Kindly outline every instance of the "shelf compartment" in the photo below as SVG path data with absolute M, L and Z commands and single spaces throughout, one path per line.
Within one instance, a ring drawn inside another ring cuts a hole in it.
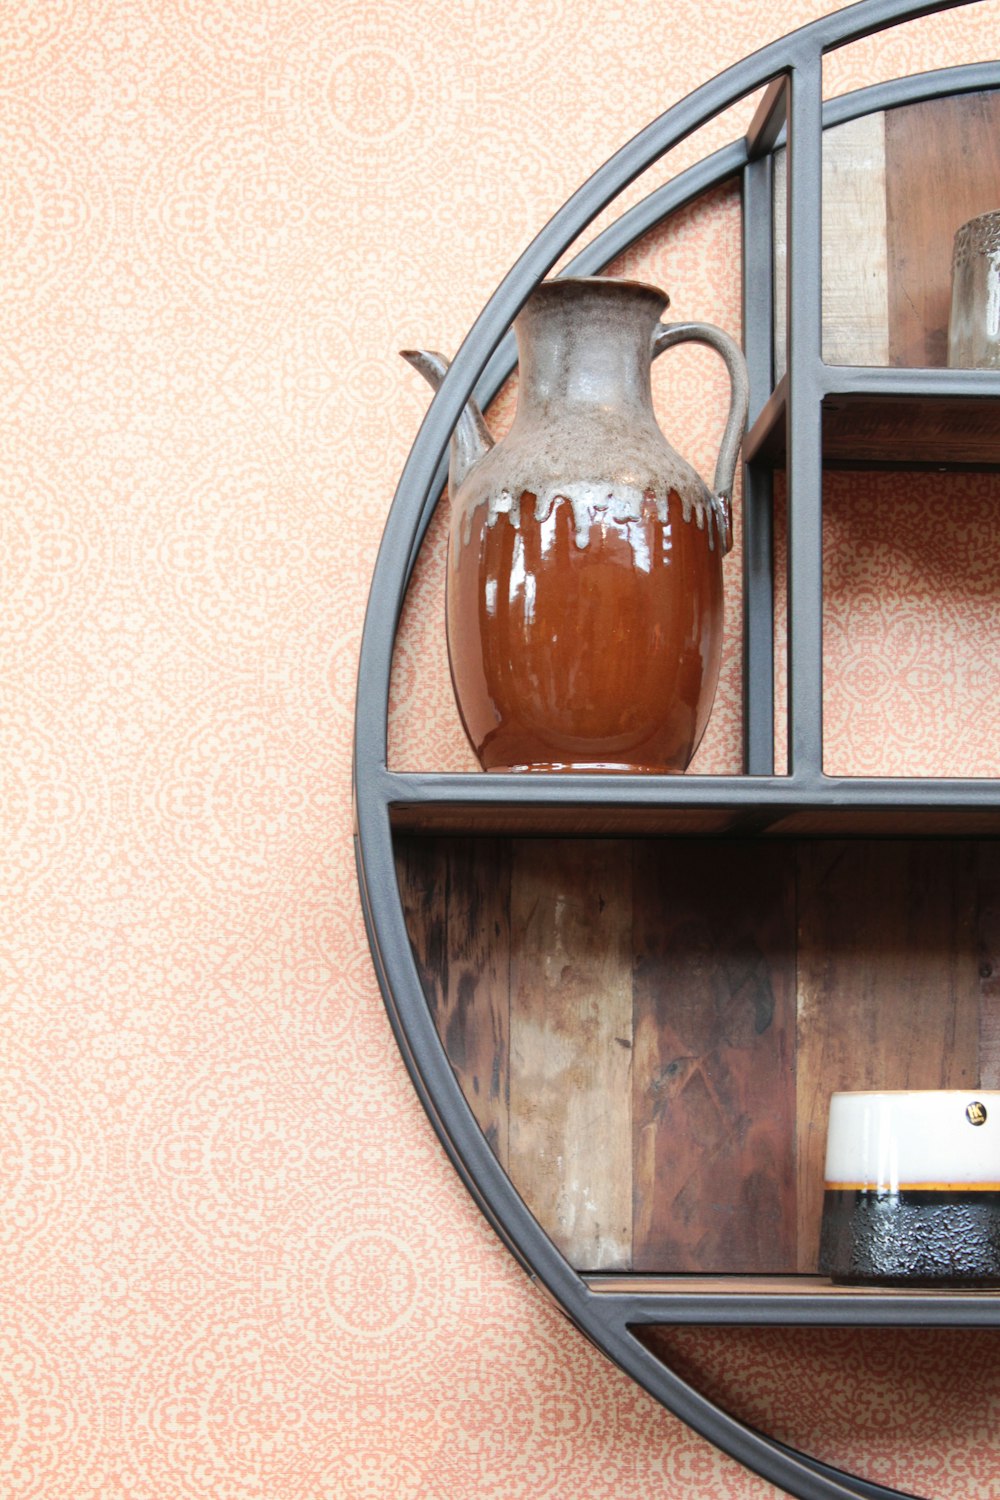
M 635 1332 L 658 1359 L 727 1412 L 754 1429 L 768 1431 L 791 1448 L 856 1474 L 895 1484 L 905 1496 L 984 1496 L 996 1493 L 996 1369 L 1000 1340 L 997 1328 L 957 1328 L 714 1328 L 649 1327 Z
M 994 471 L 1000 468 L 1000 375 L 992 372 L 826 367 L 823 375 L 828 390 L 823 402 L 823 453 L 826 466 L 897 469 Z M 781 380 L 744 442 L 746 460 L 784 469 L 786 458 L 786 409 L 787 381 Z
M 865 841 L 440 839 L 398 838 L 396 873 L 418 974 L 444 1049 L 483 1134 L 542 1228 L 578 1270 L 683 1274 L 676 1291 L 754 1296 L 755 1278 L 811 1276 L 817 1265 L 828 1094 L 842 1088 L 992 1087 L 1000 1075 L 1000 879 L 1000 845 L 965 841 Z M 820 1296 L 816 1282 L 793 1282 Z M 711 1286 L 689 1278 L 722 1277 Z
M 905 367 L 946 365 L 953 235 L 962 223 L 996 207 L 996 183 L 1000 165 L 1000 91 L 985 89 L 916 101 L 861 116 L 825 129 L 822 153 L 822 347 L 827 361 Z M 774 156 L 774 322 L 776 375 L 784 374 L 785 360 L 786 179 L 784 150 Z
M 854 465 L 912 469 L 1000 470 L 1000 407 L 995 400 L 957 396 L 888 396 L 842 395 L 826 397 L 823 407 L 823 442 L 826 461 L 832 466 Z

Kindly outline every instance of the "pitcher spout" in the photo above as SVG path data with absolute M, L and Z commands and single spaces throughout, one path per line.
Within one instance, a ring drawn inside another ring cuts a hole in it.
M 461 414 L 451 439 L 449 470 L 449 488 L 453 497 L 472 469 L 495 444 L 478 404 L 470 399 Z M 401 356 L 423 375 L 435 391 L 439 388 L 449 367 L 449 360 L 435 351 L 403 350 Z

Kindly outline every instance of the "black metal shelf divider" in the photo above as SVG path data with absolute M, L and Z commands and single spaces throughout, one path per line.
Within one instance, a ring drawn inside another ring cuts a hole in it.
M 822 56 L 815 48 L 791 68 L 788 89 L 788 123 L 787 222 L 788 232 L 787 327 L 788 624 L 788 737 L 789 771 L 794 780 L 813 785 L 822 774 L 822 705 L 823 683 L 822 634 L 822 495 L 823 473 L 820 370 L 821 366 Z
M 742 512 L 744 624 L 743 669 L 743 767 L 747 775 L 770 776 L 774 771 L 774 584 L 773 469 L 766 463 L 744 465 Z M 774 313 L 773 156 L 761 147 L 784 118 L 785 78 L 770 90 L 746 141 L 748 160 L 742 175 L 743 239 L 743 335 L 750 385 L 750 424 L 755 422 L 766 403 L 773 385 L 773 342 Z

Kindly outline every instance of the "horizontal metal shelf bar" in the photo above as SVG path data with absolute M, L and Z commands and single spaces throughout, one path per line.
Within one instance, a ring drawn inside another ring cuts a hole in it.
M 631 1275 L 590 1275 L 582 1279 L 599 1315 L 631 1327 L 661 1323 L 756 1323 L 760 1325 L 869 1325 L 898 1326 L 935 1324 L 939 1328 L 1000 1325 L 1000 1291 L 956 1289 L 942 1290 L 836 1286 L 825 1278 L 778 1275 L 774 1277 L 711 1277 L 704 1275 L 673 1277 L 638 1273 Z
M 802 1293 L 678 1292 L 641 1295 L 590 1290 L 590 1301 L 595 1317 L 632 1328 L 648 1325 L 859 1326 L 962 1327 L 1000 1326 L 1000 1296 L 980 1293 L 894 1293 L 877 1292 L 839 1295 Z
M 824 396 L 915 397 L 946 399 L 950 397 L 1000 399 L 1000 371 L 971 369 L 912 368 L 821 365 L 819 379 Z
M 380 794 L 387 805 L 431 803 L 473 807 L 478 805 L 556 807 L 564 806 L 750 808 L 854 811 L 865 808 L 889 810 L 946 810 L 1000 806 L 1000 778 L 916 778 L 821 777 L 806 781 L 789 777 L 709 776 L 656 777 L 652 776 L 467 773 L 412 773 L 383 771 Z

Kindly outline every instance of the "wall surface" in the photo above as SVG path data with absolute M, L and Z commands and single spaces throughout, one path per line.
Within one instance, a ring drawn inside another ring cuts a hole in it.
M 664 1413 L 571 1331 L 501 1251 L 456 1180 L 419 1108 L 388 1030 L 366 949 L 351 852 L 350 757 L 357 646 L 382 522 L 428 395 L 395 351 L 416 341 L 452 351 L 519 250 L 586 175 L 661 109 L 781 31 L 835 8 L 825 0 L 703 2 L 490 0 L 198 4 L 193 0 L 10 0 L 0 10 L 0 590 L 3 1087 L 0 1492 L 11 1500 L 517 1500 L 696 1500 L 774 1494 Z M 686 1334 L 679 1355 L 734 1404 L 804 1444 L 942 1499 L 995 1494 L 1000 1481 L 996 1404 L 962 1424 L 954 1405 L 969 1347 L 941 1340 L 930 1358 L 843 1334 L 811 1350 L 788 1334 L 761 1341 Z M 442 639 L 432 546 L 418 582 L 430 614 L 409 610 L 397 674 L 396 757 L 428 766 L 464 762 L 451 707 L 437 695 Z M 833 92 L 892 73 L 997 54 L 1000 25 L 993 1 L 933 18 L 831 61 Z M 679 313 L 739 324 L 732 207 L 721 199 L 684 228 L 665 278 Z M 885 733 L 880 693 L 858 668 L 859 720 L 845 711 L 844 744 Z M 747 110 L 677 153 L 686 162 L 739 132 Z M 689 395 L 690 450 L 711 448 L 714 429 Z M 775 1364 L 795 1376 L 775 1395 Z

